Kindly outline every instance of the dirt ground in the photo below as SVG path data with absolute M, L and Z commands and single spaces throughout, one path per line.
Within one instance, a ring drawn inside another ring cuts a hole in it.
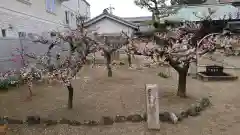
M 62 117 L 70 119 L 75 119 L 79 121 L 88 120 L 99 120 L 101 116 L 114 116 L 118 114 L 124 115 L 128 115 L 132 113 L 139 113 L 143 114 L 145 111 L 145 96 L 144 88 L 145 84 L 149 83 L 153 84 L 157 83 L 159 86 L 159 97 L 160 111 L 168 111 L 179 112 L 185 109 L 202 97 L 210 97 L 213 106 L 202 112 L 200 116 L 196 117 L 190 117 L 175 125 L 165 123 L 161 123 L 161 131 L 147 132 L 146 123 L 129 123 L 115 124 L 111 126 L 84 127 L 84 126 L 77 127 L 64 125 L 59 125 L 45 128 L 41 126 L 25 127 L 21 125 L 13 127 L 8 131 L 10 135 L 72 135 L 236 135 L 240 134 L 240 98 L 239 81 L 229 82 L 202 82 L 188 77 L 187 84 L 188 99 L 181 99 L 175 96 L 177 85 L 177 75 L 172 69 L 172 77 L 164 79 L 155 74 L 166 71 L 164 67 L 158 68 L 149 68 L 142 70 L 138 70 L 128 69 L 127 66 L 115 67 L 112 78 L 108 78 L 104 66 L 100 67 L 92 68 L 86 65 L 79 75 L 80 79 L 74 80 L 73 85 L 75 89 L 74 94 L 74 106 L 73 110 L 68 110 L 66 105 L 67 101 L 67 89 L 61 86 L 37 86 L 33 88 L 36 95 L 31 102 L 25 102 L 21 101 L 27 96 L 27 88 L 23 87 L 4 93 L 0 93 L 0 116 L 4 115 L 23 119 L 28 115 L 37 115 L 54 119 L 58 119 Z M 240 75 L 240 71 L 235 70 L 234 74 Z

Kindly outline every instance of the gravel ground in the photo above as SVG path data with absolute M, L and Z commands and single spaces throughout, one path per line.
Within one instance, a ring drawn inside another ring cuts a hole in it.
M 59 85 L 53 86 L 47 86 L 39 85 L 34 87 L 34 93 L 36 94 L 31 102 L 22 102 L 27 93 L 27 88 L 23 86 L 18 89 L 13 89 L 6 93 L 0 93 L 0 114 L 13 117 L 20 119 L 24 119 L 28 115 L 38 115 L 49 118 L 56 119 L 63 117 L 80 121 L 87 120 L 98 120 L 103 116 L 114 116 L 118 114 L 127 115 L 134 113 L 145 113 L 145 106 L 144 85 L 147 83 L 157 83 L 159 86 L 159 102 L 161 111 L 168 111 L 179 112 L 186 109 L 197 100 L 202 97 L 206 97 L 210 96 L 213 106 L 205 111 L 203 111 L 199 117 L 190 117 L 178 124 L 174 125 L 173 124 L 161 123 L 161 130 L 153 132 L 147 131 L 145 123 L 129 123 L 115 124 L 111 126 L 85 127 L 84 126 L 78 127 L 63 125 L 59 125 L 46 128 L 40 125 L 36 126 L 26 127 L 23 125 L 11 125 L 9 131 L 9 135 L 61 135 L 59 134 L 68 135 L 139 135 L 226 135 L 236 135 L 240 134 L 239 125 L 240 127 L 240 100 L 239 81 L 229 82 L 203 82 L 188 78 L 187 88 L 188 98 L 182 99 L 175 96 L 177 85 L 177 75 L 173 70 L 171 78 L 164 79 L 156 75 L 159 71 L 163 72 L 167 70 L 163 68 L 152 68 L 141 70 L 134 70 L 123 67 L 114 68 L 113 77 L 108 78 L 104 67 L 92 68 L 86 66 L 79 75 L 80 79 L 74 80 L 73 85 L 75 89 L 74 94 L 74 106 L 73 110 L 66 109 L 67 97 L 67 89 Z M 233 73 L 240 75 L 240 71 L 234 71 Z

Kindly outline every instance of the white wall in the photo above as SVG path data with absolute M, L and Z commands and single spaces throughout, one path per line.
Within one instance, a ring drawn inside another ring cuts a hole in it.
M 117 34 L 122 32 L 120 31 L 123 31 L 127 33 L 128 33 L 129 37 L 132 34 L 133 30 L 132 28 L 124 25 L 112 20 L 108 19 L 104 19 L 96 23 L 89 26 L 88 28 L 90 31 L 95 30 L 96 30 L 97 33 L 102 34 Z
M 71 28 L 75 29 L 73 28 L 77 28 L 76 21 L 76 16 L 77 14 L 76 9 L 74 10 L 64 5 L 62 5 L 62 9 L 64 10 L 64 21 L 66 24 L 66 20 L 65 11 L 69 12 L 68 13 L 69 24 L 68 24 Z
M 79 0 L 79 11 L 80 15 L 85 16 L 87 16 L 89 19 L 91 14 L 90 13 L 90 6 L 86 4 L 87 3 L 83 0 Z
M 68 7 L 70 10 L 75 11 L 75 12 L 80 14 L 80 15 L 89 17 L 90 19 L 90 5 L 89 5 L 83 0 L 71 0 L 67 1 L 62 3 L 64 4 L 61 4 L 65 7 Z
M 62 5 L 67 7 L 71 10 L 77 13 L 79 6 L 78 5 L 79 1 L 78 3 L 79 0 L 68 0 L 70 1 L 66 1 L 62 3 Z
M 75 28 L 77 27 L 76 22 L 76 16 L 78 15 L 85 16 L 89 18 L 90 18 L 90 5 L 83 0 L 68 0 L 70 1 L 66 1 L 62 3 L 62 7 L 64 10 L 75 14 L 75 16 L 70 16 L 69 18 L 70 22 L 69 23 L 70 27 Z
M 0 5 L 0 28 L 4 29 L 8 28 L 9 23 L 10 24 L 14 27 L 13 31 L 30 32 L 39 33 L 53 29 L 58 29 L 56 28 L 62 29 L 64 26 L 64 11 L 62 10 L 60 0 L 56 0 L 56 4 L 54 13 L 49 13 L 46 11 L 45 0 L 30 0 L 30 4 L 26 4 L 18 1 L 19 0 L 1 0 Z

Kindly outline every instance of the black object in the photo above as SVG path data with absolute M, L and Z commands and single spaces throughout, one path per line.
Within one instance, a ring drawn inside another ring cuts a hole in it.
M 210 66 L 206 66 L 206 73 L 210 75 L 215 76 L 222 74 L 223 74 L 223 67 L 222 66 L 212 65 Z

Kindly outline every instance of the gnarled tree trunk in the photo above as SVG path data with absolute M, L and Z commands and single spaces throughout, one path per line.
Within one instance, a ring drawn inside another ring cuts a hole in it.
M 187 75 L 189 67 L 189 63 L 185 63 L 185 65 L 183 67 L 178 65 L 180 64 L 171 57 L 167 57 L 167 61 L 169 61 L 169 64 L 177 71 L 179 76 L 178 77 L 178 87 L 177 96 L 184 97 L 186 97 L 186 87 Z
M 178 72 L 179 77 L 178 75 L 178 87 L 177 96 L 184 97 L 186 97 L 186 83 L 187 75 L 187 71 L 182 71 Z
M 108 72 L 108 77 L 112 77 L 112 73 L 111 62 L 111 53 L 107 52 L 104 52 L 104 56 L 106 60 L 106 65 Z
M 92 67 L 93 68 L 96 64 L 96 56 L 95 51 L 93 54 Z
M 130 53 L 127 53 L 128 60 L 127 58 L 129 66 L 130 67 L 132 67 L 132 58 Z
M 71 84 L 68 86 L 67 85 L 69 95 L 68 96 L 68 108 L 71 109 L 73 108 L 73 90 L 74 90 Z

